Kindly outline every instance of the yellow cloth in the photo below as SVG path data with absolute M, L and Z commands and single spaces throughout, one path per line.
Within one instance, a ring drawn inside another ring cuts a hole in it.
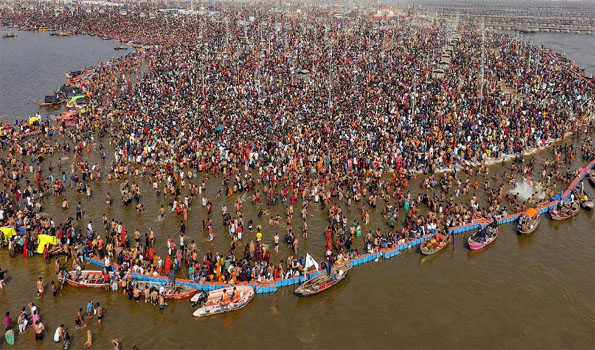
M 4 235 L 5 239 L 8 239 L 16 235 L 16 230 L 12 227 L 0 227 L 0 232 L 1 230 Z
M 30 124 L 32 124 L 38 121 L 40 121 L 40 117 L 38 116 L 33 116 L 35 117 L 31 117 L 28 122 Z
M 530 208 L 526 210 L 525 214 L 530 217 L 534 217 L 534 216 L 538 215 L 538 211 L 537 210 L 533 208 Z
M 58 244 L 58 242 L 57 237 L 43 234 L 42 234 L 38 236 L 39 240 L 39 244 L 36 251 L 39 254 L 43 254 L 44 247 L 47 245 L 54 245 Z

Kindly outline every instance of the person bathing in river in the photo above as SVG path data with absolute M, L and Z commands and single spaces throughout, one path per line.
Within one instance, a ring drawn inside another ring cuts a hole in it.
M 39 297 L 43 296 L 45 292 L 45 285 L 42 277 L 39 277 L 36 283 L 37 295 Z

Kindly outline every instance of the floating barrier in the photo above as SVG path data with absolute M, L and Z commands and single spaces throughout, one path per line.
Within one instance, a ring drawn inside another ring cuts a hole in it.
M 433 233 L 406 243 L 399 244 L 391 248 L 385 248 L 376 253 L 369 253 L 357 256 L 352 259 L 348 262 L 352 267 L 375 261 L 380 258 L 389 259 L 400 254 L 401 251 L 407 250 L 412 247 L 416 247 L 435 236 L 437 233 Z M 249 285 L 253 287 L 256 293 L 261 294 L 272 293 L 276 292 L 279 288 L 302 283 L 320 274 L 322 271 L 314 271 L 302 276 L 263 282 L 238 282 L 237 285 Z M 234 284 L 215 282 L 203 282 L 184 279 L 176 278 L 175 283 L 200 290 L 207 291 L 225 288 L 233 288 Z M 567 200 L 573 189 L 588 175 L 595 165 L 595 160 L 592 160 L 579 174 L 571 183 L 561 196 L 562 200 Z M 486 226 L 490 222 L 486 219 L 478 219 L 469 224 L 453 227 L 448 229 L 448 233 L 453 234 L 457 234 L 474 230 Z M 162 276 L 152 276 L 135 273 L 131 273 L 133 280 L 148 281 L 160 283 L 169 283 L 168 277 Z M 498 219 L 498 225 L 514 222 L 520 218 L 521 211 Z M 556 200 L 549 203 L 542 204 L 536 208 L 540 214 L 548 212 L 560 201 Z M 103 268 L 104 264 L 93 257 L 88 261 Z

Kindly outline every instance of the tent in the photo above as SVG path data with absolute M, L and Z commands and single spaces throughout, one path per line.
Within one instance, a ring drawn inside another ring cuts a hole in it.
M 57 237 L 43 234 L 38 235 L 39 243 L 39 244 L 36 250 L 36 253 L 41 254 L 43 254 L 44 247 L 47 245 L 54 245 L 58 244 L 58 242 Z

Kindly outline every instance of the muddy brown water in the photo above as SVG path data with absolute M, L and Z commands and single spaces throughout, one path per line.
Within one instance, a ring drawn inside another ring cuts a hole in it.
M 6 250 L 0 250 L 0 265 L 9 272 L 8 286 L 0 292 L 0 312 L 10 311 L 15 319 L 21 307 L 32 301 L 39 305 L 47 331 L 43 342 L 35 342 L 31 329 L 17 337 L 15 349 L 58 348 L 52 341 L 53 331 L 63 322 L 74 337 L 72 349 L 80 349 L 86 338 L 86 332 L 74 328 L 74 314 L 91 299 L 107 308 L 103 325 L 91 320 L 88 327 L 92 332 L 96 348 L 110 348 L 112 339 L 117 336 L 126 350 L 137 344 L 139 349 L 210 348 L 324 348 L 417 349 L 422 348 L 476 349 L 481 348 L 510 348 L 589 349 L 595 344 L 594 213 L 581 210 L 580 214 L 567 222 L 559 223 L 542 216 L 540 227 L 531 237 L 517 237 L 513 225 L 501 226 L 499 239 L 491 246 L 481 251 L 471 253 L 464 245 L 466 234 L 458 235 L 454 244 L 436 256 L 422 257 L 413 249 L 394 258 L 356 267 L 344 283 L 320 295 L 308 298 L 294 297 L 292 287 L 281 288 L 275 294 L 257 295 L 251 304 L 241 311 L 202 319 L 193 319 L 188 301 L 174 301 L 161 313 L 154 306 L 130 301 L 124 294 L 65 287 L 58 297 L 47 295 L 37 300 L 33 284 L 40 275 L 47 281 L 54 279 L 54 264 L 47 265 L 41 258 L 10 258 Z M 159 253 L 163 254 L 168 235 L 176 239 L 180 221 L 170 212 L 163 221 L 157 221 L 157 211 L 162 202 L 150 189 L 147 181 L 141 181 L 145 213 L 137 214 L 133 206 L 124 209 L 119 203 L 118 183 L 102 182 L 93 187 L 94 195 L 89 201 L 82 195 L 69 191 L 67 195 L 72 209 L 64 214 L 59 208 L 60 199 L 49 198 L 43 208 L 59 222 L 67 216 L 74 216 L 76 201 L 80 199 L 87 215 L 83 221 L 92 220 L 95 230 L 101 229 L 101 218 L 104 213 L 124 222 L 130 234 L 137 227 L 143 234 L 151 226 L 157 234 Z M 200 228 L 206 211 L 195 198 L 187 227 L 187 239 L 197 241 L 201 253 L 211 250 L 226 252 L 229 242 L 221 224 L 220 206 L 225 202 L 230 210 L 235 196 L 229 199 L 217 199 L 218 179 L 208 179 L 206 195 L 214 202 L 214 221 L 217 237 L 211 244 Z M 39 75 L 57 77 L 52 87 L 60 86 L 63 72 L 97 63 L 97 56 L 86 61 L 75 54 L 87 47 L 90 52 L 102 46 L 106 55 L 113 54 L 113 44 L 89 37 L 51 38 L 46 35 L 38 40 L 52 47 L 58 41 L 74 40 L 78 42 L 60 64 L 47 64 Z M 306 241 L 300 238 L 300 255 L 310 251 L 317 259 L 321 256 L 324 243 L 322 233 L 327 224 L 326 215 L 317 204 L 310 207 L 308 220 L 310 236 Z M 270 214 L 282 213 L 282 208 L 268 208 L 268 214 L 259 220 L 248 198 L 245 203 L 245 216 L 264 226 L 264 241 L 270 241 L 274 232 L 284 233 L 284 226 L 272 227 L 266 222 Z M 43 96 L 47 88 L 29 84 L 31 79 L 12 85 L 1 79 L 0 88 L 30 91 L 35 96 Z M 24 115 L 35 112 L 36 107 L 12 105 L 2 94 L 0 113 Z M 361 228 L 364 233 L 377 227 L 386 230 L 379 208 L 371 212 L 371 224 Z M 359 218 L 358 206 L 348 208 L 343 204 L 350 223 Z M 302 232 L 297 203 L 293 226 L 295 232 Z M 105 209 L 104 195 L 110 192 L 115 202 L 112 209 Z M 288 255 L 289 249 L 282 243 L 279 256 L 273 256 L 273 262 Z M 19 33 L 20 40 L 43 35 L 39 33 Z M 502 165 L 491 167 L 490 174 L 501 173 Z M 4 41 L 0 41 L 1 56 L 9 56 L 3 50 Z M 254 238 L 255 232 L 247 233 L 244 240 Z M 587 184 L 585 188 L 594 196 L 594 188 Z M 536 156 L 539 161 L 549 153 L 543 152 Z M 361 240 L 356 240 L 353 244 L 361 250 Z M 585 162 L 579 159 L 573 167 L 581 166 Z M 0 71 L 4 77 L 7 73 L 3 66 Z M 60 155 L 72 158 L 72 154 Z

